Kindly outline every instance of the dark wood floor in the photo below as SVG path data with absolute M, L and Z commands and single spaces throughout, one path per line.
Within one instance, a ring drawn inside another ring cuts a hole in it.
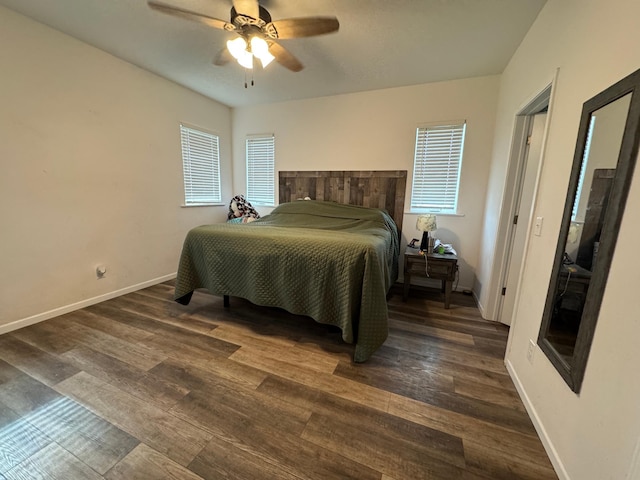
M 455 293 L 451 310 L 444 310 L 438 294 L 413 294 L 404 304 L 399 290 L 390 297 L 390 335 L 384 346 L 365 364 L 351 363 L 353 347 L 342 342 L 338 330 L 279 310 L 258 307 L 232 297 L 231 309 L 224 309 L 222 298 L 198 292 L 187 308 L 171 301 L 173 287 L 168 282 L 0 336 L 0 479 L 324 479 L 493 479 L 557 479 L 502 361 L 508 329 L 482 320 L 470 298 Z

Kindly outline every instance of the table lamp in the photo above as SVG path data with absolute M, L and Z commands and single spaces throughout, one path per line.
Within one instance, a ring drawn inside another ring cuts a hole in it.
M 417 218 L 416 229 L 423 232 L 423 234 L 420 246 L 420 250 L 425 252 L 432 253 L 433 252 L 428 252 L 429 246 L 429 232 L 437 230 L 436 216 L 431 214 L 426 215 L 419 215 Z

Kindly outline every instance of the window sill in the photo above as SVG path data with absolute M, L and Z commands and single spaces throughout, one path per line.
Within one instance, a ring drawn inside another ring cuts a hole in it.
M 420 215 L 429 214 L 434 215 L 438 217 L 444 216 L 459 217 L 463 217 L 467 215 L 461 213 L 445 212 L 440 212 L 425 210 L 408 210 L 410 211 L 405 211 L 404 214 L 411 215 Z
M 197 204 L 183 204 L 182 203 L 181 208 L 199 207 L 218 206 L 224 206 L 227 204 L 221 203 L 199 203 Z

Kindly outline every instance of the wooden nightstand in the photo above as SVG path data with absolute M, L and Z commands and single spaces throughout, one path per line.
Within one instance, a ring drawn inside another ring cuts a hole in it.
M 450 301 L 453 282 L 458 268 L 457 263 L 457 256 L 450 254 L 420 254 L 419 250 L 407 247 L 404 256 L 404 282 L 403 301 L 407 300 L 409 292 L 411 275 L 416 274 L 426 275 L 430 278 L 437 279 L 442 281 L 442 291 L 444 294 L 444 305 L 447 310 L 450 306 Z M 427 266 L 425 267 L 425 256 Z

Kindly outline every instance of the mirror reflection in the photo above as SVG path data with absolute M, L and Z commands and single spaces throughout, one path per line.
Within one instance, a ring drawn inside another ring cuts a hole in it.
M 607 210 L 608 202 L 614 179 L 632 94 L 630 93 L 597 110 L 591 114 L 578 182 L 571 215 L 571 221 L 555 290 L 555 294 L 547 338 L 560 355 L 569 363 L 573 356 L 584 307 L 592 276 L 598 257 L 603 226 Z

